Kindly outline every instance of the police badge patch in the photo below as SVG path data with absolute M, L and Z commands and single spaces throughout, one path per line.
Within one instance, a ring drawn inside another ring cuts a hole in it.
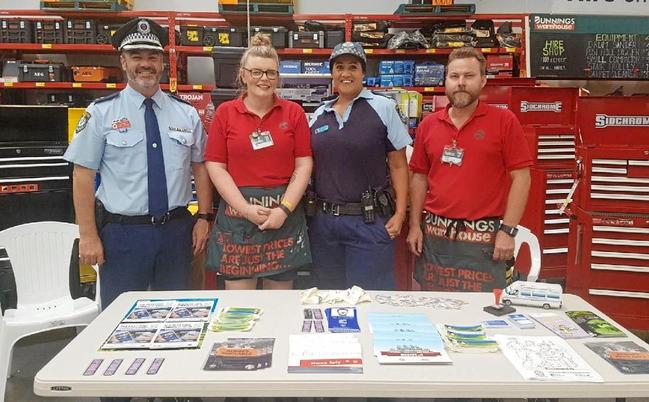
M 403 123 L 407 125 L 408 121 L 408 117 L 405 115 L 404 114 L 400 106 L 395 101 L 395 107 L 400 119 Z
M 85 111 L 79 121 L 77 126 L 75 130 L 75 134 L 79 133 L 85 129 L 90 118 L 91 118 L 91 114 L 89 112 Z

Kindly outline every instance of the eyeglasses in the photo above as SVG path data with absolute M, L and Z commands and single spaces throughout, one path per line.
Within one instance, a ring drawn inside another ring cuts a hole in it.
M 266 74 L 266 76 L 269 80 L 273 80 L 277 79 L 279 75 L 278 71 L 273 69 L 265 70 L 258 69 L 252 68 L 254 69 L 250 69 L 243 67 L 241 68 L 249 72 L 253 79 L 261 79 L 264 74 Z

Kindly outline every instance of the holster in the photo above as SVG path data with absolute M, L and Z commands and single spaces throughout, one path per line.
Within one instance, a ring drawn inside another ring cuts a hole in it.
M 318 197 L 316 192 L 308 188 L 304 195 L 304 201 L 305 215 L 308 217 L 312 217 L 316 215 L 318 207 L 317 206 Z
M 98 233 L 100 233 L 103 228 L 107 222 L 107 212 L 102 202 L 97 199 L 95 201 L 95 221 Z
M 375 205 L 378 209 L 381 216 L 389 218 L 395 213 L 396 209 L 396 205 L 394 192 L 391 186 L 386 188 L 379 188 L 374 191 L 374 197 Z

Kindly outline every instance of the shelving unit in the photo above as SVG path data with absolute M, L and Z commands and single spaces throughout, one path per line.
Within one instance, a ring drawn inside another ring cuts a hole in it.
M 191 91 L 208 92 L 215 88 L 211 85 L 188 85 L 179 83 L 178 65 L 186 62 L 186 57 L 194 55 L 210 56 L 214 47 L 176 45 L 176 35 L 180 25 L 190 24 L 221 27 L 244 26 L 246 22 L 245 16 L 237 15 L 222 16 L 218 13 L 206 12 L 148 11 L 144 12 L 128 11 L 107 12 L 95 11 L 70 11 L 58 10 L 54 11 L 32 10 L 0 10 L 0 18 L 18 17 L 30 19 L 51 18 L 94 18 L 106 23 L 119 23 L 135 17 L 145 17 L 153 19 L 162 25 L 169 26 L 169 46 L 165 49 L 168 57 L 169 71 L 169 83 L 162 86 L 166 90 L 173 92 Z M 327 24 L 334 24 L 345 28 L 345 40 L 351 40 L 353 24 L 359 22 L 386 20 L 395 28 L 409 28 L 427 26 L 442 20 L 464 20 L 470 22 L 476 19 L 493 19 L 496 25 L 509 20 L 520 35 L 523 47 L 525 43 L 525 15 L 513 14 L 454 16 L 426 16 L 370 14 L 365 15 L 343 14 L 308 15 L 297 14 L 291 16 L 251 15 L 251 25 L 285 26 L 291 29 L 296 29 L 297 25 L 307 20 L 317 20 Z M 26 53 L 64 54 L 117 54 L 111 45 L 101 45 L 14 43 L 0 43 L 0 54 L 13 53 L 17 58 Z M 48 82 L 0 83 L 0 89 L 36 89 L 109 90 L 119 90 L 124 87 L 124 83 Z M 366 48 L 367 59 L 374 60 L 387 56 L 398 58 L 405 57 L 422 60 L 429 56 L 441 61 L 454 49 L 398 49 Z M 331 49 L 315 48 L 286 48 L 277 50 L 280 57 L 327 58 L 331 53 Z M 521 73 L 525 71 L 525 47 L 520 48 L 479 48 L 484 54 L 509 55 L 518 59 Z M 403 89 L 418 91 L 427 94 L 444 93 L 444 87 L 408 87 Z M 499 83 L 510 85 L 521 85 L 520 78 L 498 79 Z

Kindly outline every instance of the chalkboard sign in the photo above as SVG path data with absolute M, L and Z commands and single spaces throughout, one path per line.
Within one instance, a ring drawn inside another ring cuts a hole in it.
M 532 14 L 530 18 L 530 64 L 531 76 L 539 78 L 571 78 L 582 79 L 587 78 L 610 79 L 649 79 L 649 18 L 644 17 L 576 15 L 560 15 Z

